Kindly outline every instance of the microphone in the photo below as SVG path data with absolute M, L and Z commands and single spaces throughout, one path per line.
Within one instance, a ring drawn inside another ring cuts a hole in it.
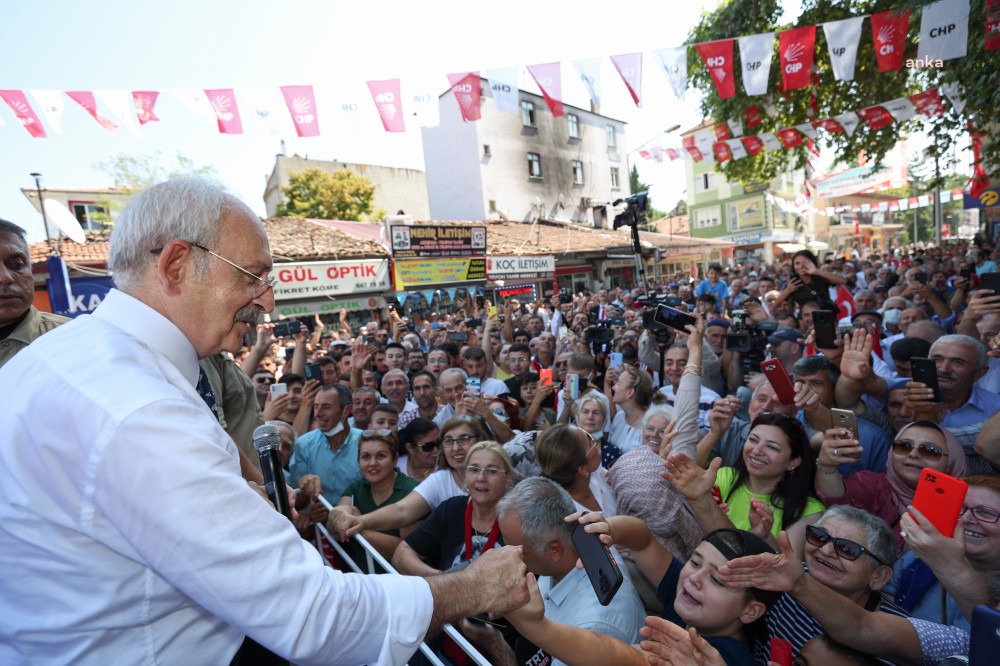
M 268 496 L 278 511 L 291 520 L 292 516 L 282 469 L 280 449 L 280 430 L 274 425 L 265 424 L 256 428 L 253 433 L 253 444 L 259 454 L 261 466 L 265 482 L 265 489 Z

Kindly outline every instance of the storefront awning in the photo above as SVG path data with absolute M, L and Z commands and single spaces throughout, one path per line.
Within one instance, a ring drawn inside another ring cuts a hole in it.
M 778 243 L 774 246 L 782 253 L 793 253 L 801 251 L 807 249 L 805 245 L 801 244 L 793 243 Z

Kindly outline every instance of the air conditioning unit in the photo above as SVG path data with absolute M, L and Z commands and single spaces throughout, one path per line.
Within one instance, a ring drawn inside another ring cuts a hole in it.
M 581 197 L 579 205 L 580 208 L 584 208 L 588 207 L 589 203 L 589 198 L 587 197 Z

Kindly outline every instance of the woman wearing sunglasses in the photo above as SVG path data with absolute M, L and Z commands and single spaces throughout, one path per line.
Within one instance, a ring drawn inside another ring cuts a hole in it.
M 399 432 L 400 450 L 399 467 L 407 476 L 419 482 L 424 480 L 437 469 L 437 457 L 440 450 L 439 430 L 436 424 L 431 420 L 418 417 L 412 421 Z
M 837 469 L 839 464 L 857 462 L 860 458 L 862 445 L 850 436 L 850 431 L 843 428 L 835 428 L 827 430 L 816 464 L 815 490 L 819 498 L 827 505 L 849 504 L 864 509 L 886 521 L 895 530 L 900 550 L 906 550 L 906 544 L 901 535 L 900 518 L 913 500 L 921 469 L 929 468 L 958 477 L 966 474 L 966 457 L 962 446 L 950 432 L 929 421 L 917 421 L 901 428 L 886 459 L 886 471 L 882 473 L 864 470 L 842 477 Z

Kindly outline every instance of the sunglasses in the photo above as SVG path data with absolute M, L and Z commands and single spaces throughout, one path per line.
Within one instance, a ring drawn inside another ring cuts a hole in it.
M 847 539 L 833 537 L 823 529 L 813 525 L 806 525 L 806 539 L 809 544 L 821 548 L 831 541 L 834 545 L 834 551 L 840 558 L 851 561 L 857 560 L 865 552 L 882 565 L 891 566 L 866 548 L 855 542 Z
M 938 447 L 924 443 L 916 444 L 906 440 L 893 442 L 893 451 L 902 454 L 909 454 L 915 447 L 918 451 L 920 456 L 929 461 L 936 461 L 949 455 Z
M 275 379 L 272 377 L 263 376 L 255 378 L 256 383 L 271 383 L 271 384 L 275 383 Z
M 435 440 L 421 444 L 415 445 L 423 451 L 428 453 L 440 449 L 440 443 Z

